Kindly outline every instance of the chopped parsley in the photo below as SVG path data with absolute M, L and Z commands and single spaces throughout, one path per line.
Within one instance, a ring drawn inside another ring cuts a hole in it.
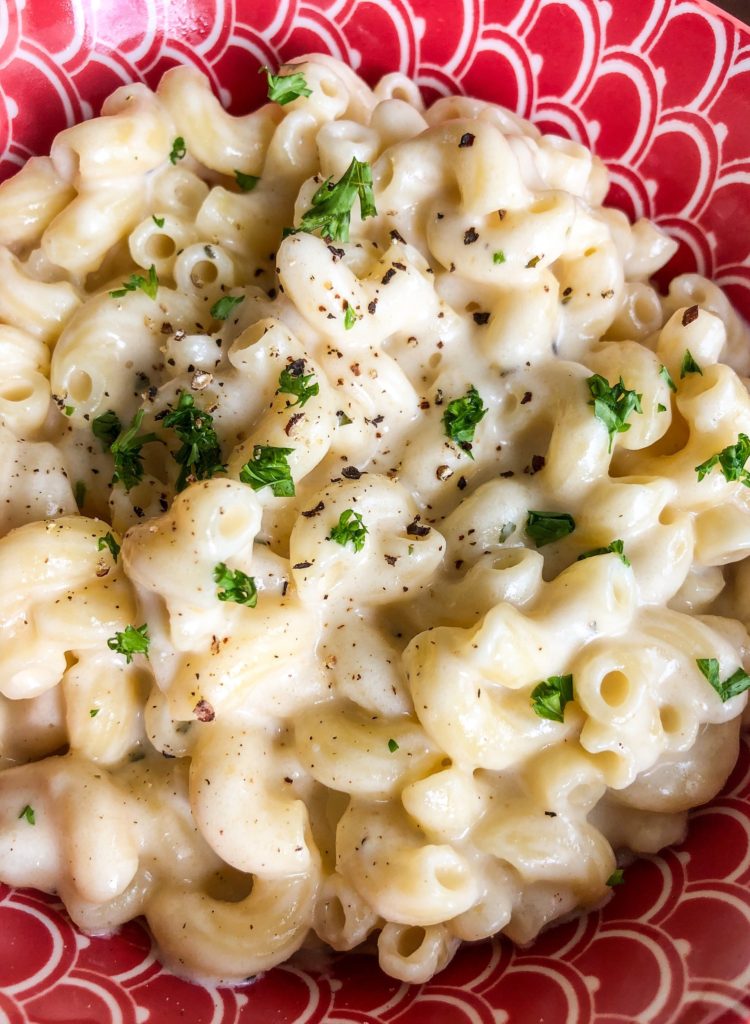
M 609 435 L 609 449 L 611 453 L 614 434 L 628 431 L 632 425 L 627 420 L 632 412 L 642 413 L 641 401 L 642 395 L 633 390 L 626 389 L 622 378 L 613 386 L 601 375 L 595 374 L 586 381 L 592 397 L 588 404 L 593 406 L 595 415 L 605 426 Z
M 677 387 L 668 369 L 662 364 L 659 370 L 659 375 L 665 382 L 673 393 L 677 391 Z
M 499 534 L 498 543 L 502 544 L 516 531 L 517 527 L 515 523 L 510 521 L 503 524 Z
M 576 525 L 573 516 L 567 513 L 529 510 L 525 529 L 527 534 L 534 542 L 538 549 L 550 543 L 557 541 L 574 532 Z
M 92 433 L 101 441 L 104 451 L 109 450 L 122 430 L 122 426 L 118 416 L 112 409 L 95 418 L 92 422 Z
M 240 470 L 240 481 L 247 484 L 257 491 L 266 486 L 270 486 L 275 497 L 291 497 L 295 495 L 295 487 L 288 461 L 287 456 L 293 453 L 294 449 L 259 445 L 255 445 L 253 449 L 253 456 Z
M 744 468 L 747 461 L 750 456 L 750 439 L 745 433 L 739 433 L 737 442 L 733 445 L 728 446 L 699 465 L 695 467 L 699 482 L 703 480 L 717 464 L 728 482 L 741 482 L 745 487 L 750 487 L 750 472 Z
M 346 330 L 350 330 L 360 318 L 356 313 L 352 305 L 348 305 L 345 312 L 344 319 L 344 326 Z
M 111 484 L 121 482 L 127 492 L 142 480 L 144 472 L 141 450 L 145 444 L 160 440 L 154 433 L 138 434 L 145 411 L 141 409 L 136 412 L 129 427 L 120 431 L 109 447 L 114 459 L 114 473 Z
M 733 674 L 724 681 L 720 681 L 719 672 L 719 660 L 712 658 L 707 659 L 696 659 L 698 668 L 717 693 L 723 702 L 741 694 L 750 688 L 750 677 L 739 667 Z
M 629 559 L 624 553 L 624 542 L 618 539 L 611 542 L 608 546 L 592 549 L 583 553 L 578 556 L 577 561 L 600 555 L 611 553 L 617 554 L 625 565 L 629 567 L 631 563 Z
M 564 722 L 564 710 L 568 702 L 573 701 L 573 678 L 572 674 L 552 676 L 538 684 L 531 693 L 531 702 L 533 710 L 540 717 L 559 722 Z
M 482 399 L 474 385 L 471 385 L 463 398 L 455 399 L 449 402 L 442 418 L 445 435 L 454 442 L 472 459 L 471 444 L 474 440 L 475 428 L 486 414 L 488 410 L 484 405 Z
M 498 264 L 502 264 L 506 262 L 506 258 L 504 252 L 501 250 L 493 252 L 493 263 L 497 265 Z
M 527 270 L 528 269 L 536 267 L 542 258 L 542 255 L 535 255 L 530 259 L 526 265 Z
M 313 91 L 308 87 L 303 73 L 299 72 L 288 75 L 274 75 L 268 67 L 261 67 L 258 73 L 265 72 L 267 77 L 268 89 L 267 93 L 268 99 L 281 105 L 285 105 L 302 96 L 307 97 L 311 96 Z
M 613 887 L 622 885 L 624 881 L 624 875 L 623 870 L 618 868 L 610 875 L 606 882 L 606 886 Z
M 82 508 L 85 501 L 86 491 L 86 486 L 84 482 L 80 480 L 75 482 L 74 491 L 74 499 L 79 510 Z
M 122 287 L 109 292 L 110 297 L 117 298 L 124 296 L 129 292 L 134 292 L 139 289 L 152 299 L 156 300 L 159 284 L 154 264 L 151 264 L 148 271 L 148 277 L 135 273 L 131 274 L 127 282 L 123 282 Z
M 238 170 L 235 170 L 235 180 L 240 189 L 244 192 L 249 192 L 255 189 L 261 177 L 244 173 Z
M 226 320 L 230 315 L 236 306 L 242 303 L 245 299 L 245 295 L 237 296 L 226 295 L 222 297 L 213 304 L 210 310 L 210 315 L 215 319 L 222 320 Z
M 35 811 L 31 805 L 27 804 L 22 810 L 18 816 L 18 819 L 25 819 L 29 825 L 33 826 L 36 824 L 35 817 Z
M 309 232 L 320 229 L 321 237 L 348 242 L 351 212 L 356 199 L 359 198 L 360 213 L 363 220 L 377 215 L 373 191 L 372 171 L 369 163 L 359 161 L 355 157 L 339 181 L 333 184 L 329 177 L 312 196 L 311 207 L 303 216 L 298 229 Z
M 399 745 L 394 738 L 390 738 L 388 741 L 388 748 L 391 753 L 395 752 L 399 749 Z
M 98 550 L 103 551 L 106 547 L 110 552 L 114 561 L 116 561 L 119 555 L 121 548 L 111 532 L 107 532 L 104 536 L 100 537 L 98 541 Z
M 173 457 L 181 467 L 176 486 L 178 491 L 182 491 L 191 479 L 200 480 L 209 479 L 218 473 L 225 472 L 226 467 L 222 462 L 221 450 L 218 438 L 212 425 L 213 421 L 211 414 L 198 408 L 191 393 L 181 392 L 177 406 L 163 419 L 163 426 L 174 430 L 182 444 Z
M 152 215 L 152 219 L 156 226 L 163 229 L 165 222 L 165 217 L 157 217 L 156 215 Z
M 183 137 L 179 136 L 174 139 L 169 157 L 170 161 L 173 165 L 186 156 L 187 151 L 185 141 Z
M 253 608 L 257 605 L 257 590 L 255 579 L 247 575 L 240 570 L 229 570 L 224 562 L 216 564 L 213 573 L 213 577 L 219 588 L 217 592 L 218 599 L 222 601 L 229 601 Z
M 127 665 L 131 663 L 135 654 L 140 653 L 148 656 L 150 640 L 148 633 L 148 625 L 144 623 L 138 628 L 128 625 L 124 631 L 118 632 L 107 640 L 107 644 L 110 649 L 125 656 Z
M 339 426 L 344 426 L 349 425 L 353 422 L 343 410 L 338 410 L 336 414 Z
M 75 407 L 70 405 L 64 405 L 64 414 L 68 417 L 72 416 L 75 410 Z
M 362 515 L 350 508 L 341 513 L 338 523 L 332 528 L 326 539 L 334 541 L 343 547 L 351 541 L 356 553 L 364 549 L 365 541 L 368 530 L 363 521 Z
M 660 402 L 657 406 L 657 410 L 660 414 L 667 411 L 667 407 L 661 403 Z
M 703 371 L 688 349 L 686 349 L 681 363 L 680 374 L 680 379 L 682 379 L 688 374 L 696 374 L 703 375 Z
M 90 718 L 93 718 L 97 716 L 100 710 L 99 708 L 93 708 L 89 710 L 89 714 Z
M 296 400 L 292 402 L 287 401 L 287 407 L 293 407 L 298 405 L 301 409 L 309 399 L 319 394 L 319 386 L 314 377 L 314 373 L 304 374 L 304 359 L 298 359 L 287 365 L 280 373 L 278 383 L 277 394 L 289 394 L 295 396 Z

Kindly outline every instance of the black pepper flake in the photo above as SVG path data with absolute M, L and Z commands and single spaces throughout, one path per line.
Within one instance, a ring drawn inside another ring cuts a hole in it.
M 194 707 L 194 713 L 197 719 L 202 722 L 210 722 L 214 720 L 215 716 L 215 712 L 211 704 L 206 699 L 200 699 Z
M 350 365 L 350 369 L 353 375 L 358 377 L 362 373 L 360 368 L 359 363 L 354 363 Z
M 305 562 L 300 562 L 293 565 L 293 569 L 305 569 L 311 567 L 313 563 L 309 561 L 303 561 Z
M 441 212 L 437 212 L 436 217 L 438 220 L 442 220 L 444 218 L 444 214 Z
M 374 314 L 376 310 L 378 299 L 374 298 L 368 305 L 368 311 L 370 314 Z
M 341 259 L 345 256 L 345 251 L 332 245 L 328 245 L 328 249 L 331 253 L 333 257 L 334 262 Z
M 601 297 L 604 299 L 608 299 L 613 298 L 615 293 L 613 289 L 609 289 L 601 292 Z
M 324 510 L 325 506 L 324 502 L 320 501 L 314 508 L 308 510 L 302 511 L 301 515 L 307 518 L 311 518 L 316 516 Z
M 506 479 L 510 478 L 514 476 L 514 471 L 510 470 L 499 473 L 500 477 Z
M 417 537 L 426 537 L 431 531 L 431 527 L 419 525 L 420 516 L 416 515 L 413 521 L 406 526 L 406 535 Z
M 424 399 L 419 404 L 419 408 L 422 410 L 427 410 L 430 408 L 430 404 L 428 400 Z
M 435 405 L 440 406 L 443 404 L 443 392 L 441 388 L 437 388 L 435 393 L 434 402 Z
M 477 325 L 485 325 L 488 323 L 490 316 L 490 312 L 476 312 L 472 314 L 474 320 Z
M 170 335 L 173 333 L 173 329 L 171 323 L 164 321 L 161 326 L 161 334 L 166 335 Z
M 464 559 L 457 559 L 454 564 L 456 569 L 456 570 L 460 570 L 464 563 Z
M 465 231 L 463 239 L 464 245 L 474 244 L 480 237 L 473 226 Z
M 397 229 L 392 229 L 389 233 L 391 240 L 405 244 L 405 240 Z
M 397 561 L 397 556 L 393 556 L 391 555 L 385 554 L 384 557 L 387 563 L 391 566 L 395 566 Z
M 549 817 L 551 818 L 555 818 L 557 816 L 556 812 L 550 811 L 545 811 L 544 814 Z
M 469 132 L 465 132 L 461 137 L 459 144 L 459 148 L 468 148 L 473 146 L 475 140 L 475 136 Z
M 532 399 L 532 392 L 526 391 L 520 403 L 522 405 L 528 404 Z
M 536 454 L 532 456 L 530 471 L 530 475 L 533 475 L 545 467 L 545 458 L 540 455 Z
M 144 514 L 145 514 L 143 508 L 138 506 L 133 505 L 133 510 L 135 514 L 138 518 L 143 518 Z
M 399 270 L 405 271 L 406 269 L 406 265 L 400 262 L 394 261 L 393 263 L 393 267 Z
M 507 212 L 505 209 L 498 209 L 497 214 L 498 218 L 502 221 L 504 220 Z
M 159 499 L 159 505 L 162 512 L 166 512 L 168 510 L 169 504 L 167 499 L 163 494 Z
M 284 428 L 285 434 L 289 437 L 291 431 L 298 422 L 304 417 L 304 413 L 299 412 L 292 415 L 287 423 Z
M 697 319 L 699 315 L 699 309 L 698 305 L 693 305 L 685 310 L 682 319 L 682 326 L 687 327 Z
M 465 477 L 461 476 L 457 482 L 457 486 L 459 490 L 464 490 L 467 485 L 467 481 Z
M 449 478 L 453 475 L 453 470 L 447 465 L 439 465 L 436 470 L 436 476 L 438 480 L 443 481 Z
M 361 471 L 354 466 L 347 466 L 342 469 L 342 476 L 348 479 L 353 480 L 357 480 L 363 475 Z
M 394 267 L 390 267 L 386 272 L 381 280 L 381 285 L 387 285 L 390 281 L 395 275 L 396 271 Z
M 289 582 L 288 580 L 284 580 L 282 586 L 282 588 L 281 593 L 282 597 L 286 596 L 287 590 L 288 590 Z

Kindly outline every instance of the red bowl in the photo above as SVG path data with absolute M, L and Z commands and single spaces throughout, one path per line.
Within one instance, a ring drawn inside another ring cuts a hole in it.
M 352 64 L 369 81 L 398 69 L 418 81 L 427 98 L 458 91 L 503 103 L 533 120 L 541 129 L 578 138 L 606 160 L 612 175 L 610 201 L 633 217 L 650 216 L 677 239 L 681 247 L 663 277 L 695 269 L 723 285 L 739 309 L 750 316 L 750 30 L 702 0 L 463 0 L 173 0 L 161 6 L 142 0 L 9 0 L 0 6 L 0 178 L 12 174 L 31 154 L 45 153 L 58 130 L 97 111 L 104 98 L 121 83 L 142 79 L 152 86 L 175 63 L 191 63 L 206 73 L 232 112 L 245 112 L 261 101 L 263 85 L 255 70 L 310 51 L 326 51 Z M 628 868 L 627 882 L 602 911 L 547 931 L 529 950 L 517 950 L 502 940 L 464 948 L 446 970 L 427 985 L 410 987 L 385 977 L 368 954 L 333 955 L 323 963 L 299 957 L 240 990 L 209 989 L 175 978 L 159 966 L 146 931 L 134 922 L 109 940 L 78 935 L 53 898 L 0 885 L 0 1023 L 5 1024 L 179 1024 L 396 1022 L 400 1024 L 701 1024 L 750 1023 L 750 748 L 746 743 L 729 784 L 713 805 L 694 812 L 687 842 Z

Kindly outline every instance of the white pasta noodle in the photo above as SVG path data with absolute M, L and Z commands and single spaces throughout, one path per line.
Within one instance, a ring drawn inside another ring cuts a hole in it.
M 600 906 L 618 879 L 618 856 L 654 852 L 683 836 L 688 810 L 716 795 L 734 766 L 749 685 L 750 419 L 748 331 L 719 288 L 694 274 L 678 277 L 662 297 L 649 280 L 673 255 L 676 245 L 652 224 L 604 207 L 608 173 L 592 153 L 485 101 L 448 96 L 426 109 L 415 83 L 395 73 L 370 88 L 337 60 L 316 54 L 282 68 L 279 98 L 240 118 L 227 113 L 197 70 L 171 69 L 156 90 L 124 85 L 106 101 L 102 116 L 69 129 L 0 189 L 0 788 L 0 882 L 58 892 L 79 928 L 100 934 L 144 914 L 166 964 L 183 975 L 235 984 L 288 958 L 314 935 L 337 950 L 350 950 L 376 933 L 380 967 L 400 980 L 420 984 L 447 965 L 460 943 L 502 933 L 524 944 L 562 916 Z

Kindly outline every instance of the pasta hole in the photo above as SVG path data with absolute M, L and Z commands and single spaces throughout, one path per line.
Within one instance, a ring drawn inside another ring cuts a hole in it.
M 679 514 L 673 509 L 669 507 L 665 507 L 659 515 L 658 520 L 661 525 L 668 526 L 673 525 L 679 520 Z
M 630 683 L 628 677 L 622 672 L 618 670 L 614 670 L 607 673 L 602 679 L 600 686 L 600 695 L 605 704 L 613 708 L 619 707 L 626 702 L 630 694 Z
M 329 899 L 326 903 L 326 920 L 327 927 L 330 933 L 343 933 L 346 926 L 346 913 L 342 903 L 339 897 L 335 896 Z
M 442 355 L 439 353 L 435 353 L 428 359 L 428 365 L 431 369 L 435 369 L 439 366 L 442 361 Z
M 533 214 L 542 214 L 554 210 L 557 206 L 557 200 L 555 196 L 551 195 L 536 201 L 529 207 L 529 211 Z
M 85 370 L 76 370 L 69 379 L 67 387 L 68 396 L 76 403 L 82 403 L 88 401 L 92 395 L 93 387 L 93 382 L 91 377 Z
M 636 296 L 633 306 L 633 312 L 634 320 L 640 325 L 644 325 L 651 324 L 656 319 L 660 317 L 660 306 L 657 297 L 648 292 L 644 293 L 642 292 Z
M 191 270 L 190 277 L 193 284 L 196 288 L 201 288 L 208 284 L 214 283 L 218 276 L 218 270 L 214 262 L 206 260 L 197 262 Z
M 146 245 L 146 254 L 152 260 L 160 260 L 167 259 L 175 254 L 176 246 L 174 241 L 169 235 L 157 233 L 153 233 L 149 238 Z
M 340 91 L 336 88 L 336 84 L 333 80 L 324 78 L 319 83 L 319 87 L 325 96 L 332 98 L 336 97 Z
M 22 381 L 8 381 L 0 385 L 0 399 L 10 402 L 24 402 L 31 398 L 33 394 L 33 388 L 28 382 Z
M 673 706 L 666 705 L 659 708 L 659 713 L 661 725 L 665 733 L 672 734 L 680 732 L 682 724 L 682 718 L 678 709 Z
M 251 894 L 253 886 L 253 877 L 227 865 L 207 878 L 206 887 L 206 893 L 210 898 L 227 903 L 237 903 L 243 901 Z
M 438 885 L 447 890 L 452 891 L 460 890 L 465 885 L 465 874 L 457 865 L 444 865 L 437 868 L 435 872 L 435 879 Z
M 501 571 L 511 569 L 523 563 L 526 555 L 526 548 L 518 548 L 516 549 L 510 549 L 499 552 L 497 556 L 492 563 L 493 570 Z
M 217 530 L 222 539 L 226 541 L 232 541 L 242 537 L 247 530 L 250 524 L 249 518 L 245 510 L 239 506 L 235 506 L 220 511 L 217 522 Z
M 625 608 L 629 605 L 630 595 L 630 591 L 624 579 L 616 579 L 613 584 L 612 591 L 612 598 L 614 607 Z
M 426 932 L 424 928 L 415 926 L 404 928 L 399 935 L 396 946 L 397 952 L 402 958 L 407 959 L 412 956 L 420 949 L 424 942 L 426 937 Z

